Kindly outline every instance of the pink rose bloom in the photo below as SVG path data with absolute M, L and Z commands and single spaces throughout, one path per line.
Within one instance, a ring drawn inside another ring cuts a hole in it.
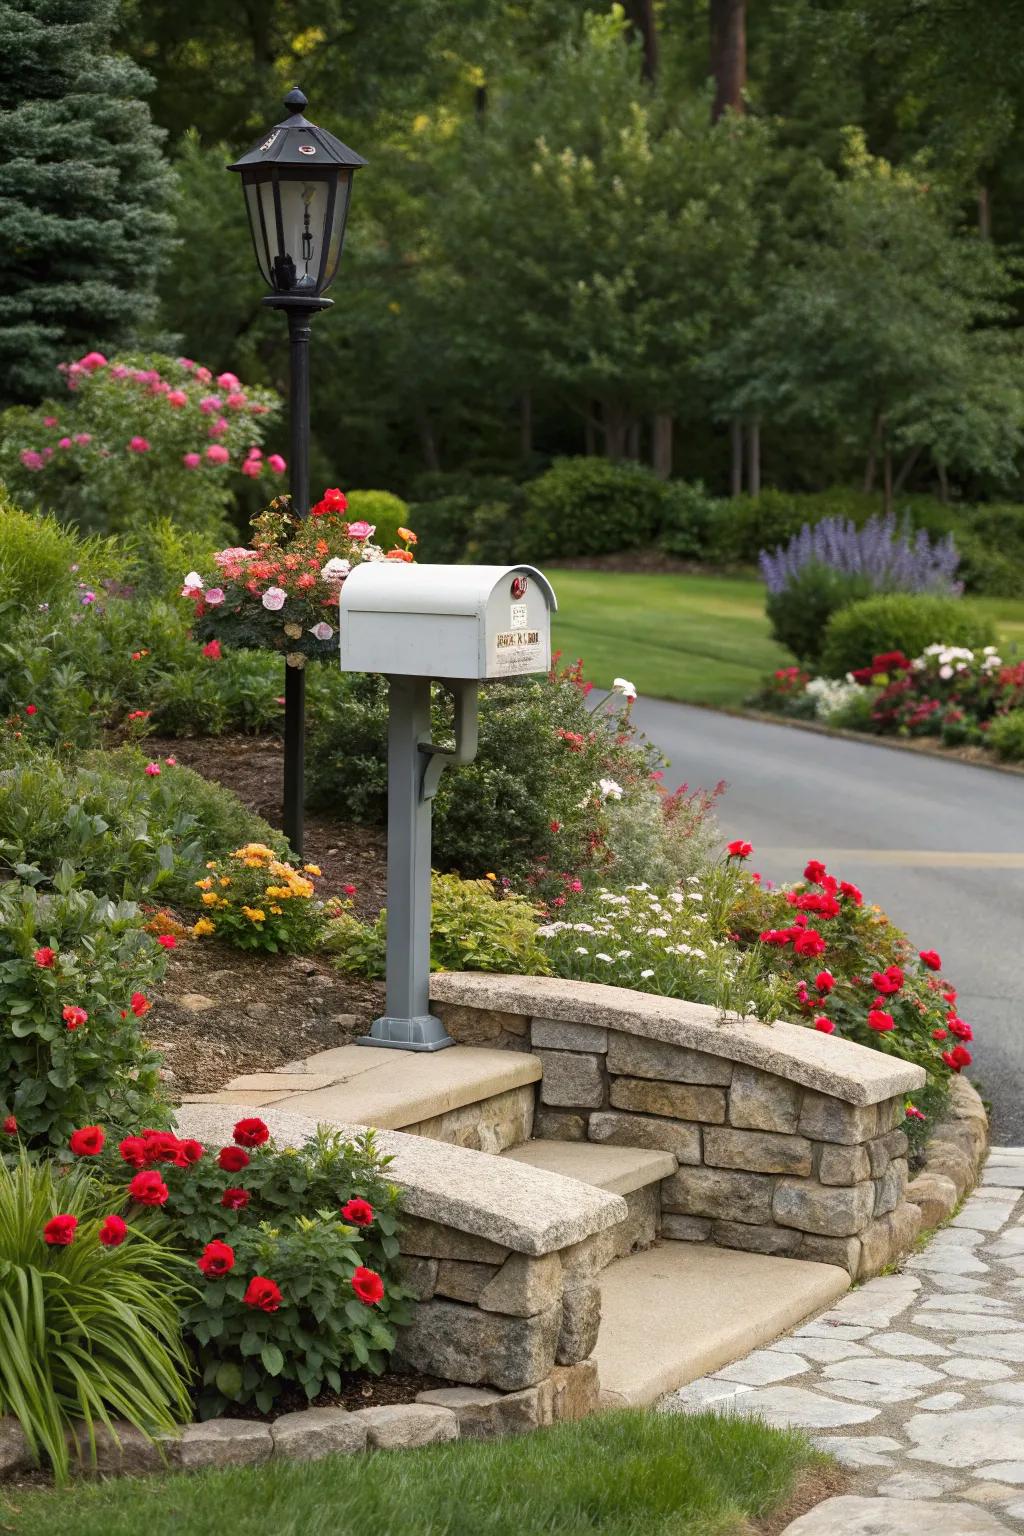
M 118 364 L 111 367 L 110 373 L 112 377 L 119 380 L 125 378 L 130 372 L 126 365 Z
M 69 449 L 72 445 L 71 437 L 64 437 L 60 438 L 58 445 L 61 449 Z
M 257 459 L 257 460 L 262 459 L 262 451 L 258 446 L 254 445 L 249 448 L 247 456 L 248 458 Z
M 325 622 L 321 621 L 310 629 L 310 633 L 316 638 L 321 641 L 327 641 L 332 637 L 334 632 L 332 626 Z
M 194 360 L 184 357 L 180 357 L 176 360 L 178 365 L 188 371 L 192 371 L 196 366 Z
M 287 598 L 286 592 L 278 587 L 270 587 L 262 594 L 262 604 L 267 611 L 277 612 L 282 608 Z
M 200 409 L 205 413 L 209 414 L 220 410 L 222 402 L 220 396 L 214 395 L 210 395 L 200 399 Z
M 223 602 L 225 595 L 223 589 L 215 587 L 208 590 L 205 595 L 205 600 L 208 606 L 217 606 Z
M 238 410 L 243 408 L 246 402 L 246 396 L 241 391 L 235 390 L 228 394 L 226 403 L 228 407 L 234 410 Z
M 369 539 L 375 531 L 375 525 L 370 524 L 364 520 L 359 520 L 348 524 L 348 536 L 355 541 L 363 541 Z
M 266 405 L 259 402 L 251 402 L 248 407 L 251 414 L 266 414 L 270 408 Z
M 48 461 L 53 455 L 54 450 L 53 450 L 52 446 L 46 446 L 42 452 L 42 457 L 44 461 Z
M 50 416 L 46 416 L 43 420 L 43 425 L 50 428 L 58 426 L 58 421 L 56 417 Z
M 78 367 L 90 372 L 103 367 L 107 365 L 107 360 L 104 355 L 97 351 L 93 351 L 84 355 L 78 362 Z
M 286 462 L 283 457 L 277 454 L 271 454 L 266 461 L 268 468 L 275 474 L 283 474 L 287 467 Z
M 234 390 L 238 388 L 240 383 L 239 379 L 232 372 L 225 372 L 217 377 L 217 383 L 220 388 L 227 390 Z
M 92 435 L 88 433 L 76 433 L 74 436 L 74 443 L 84 446 L 92 442 Z
M 167 394 L 167 403 L 174 408 L 178 409 L 187 405 L 188 401 L 188 396 L 183 390 L 169 390 Z
M 215 438 L 223 436 L 229 430 L 229 424 L 225 418 L 222 417 L 208 427 L 208 436 Z
M 161 772 L 160 765 L 154 761 L 147 764 L 145 770 L 144 769 L 146 775 L 152 777 L 159 776 Z
M 128 450 L 137 453 L 145 453 L 150 451 L 151 446 L 148 440 L 141 436 L 134 436 L 129 442 L 127 446 Z
M 200 454 L 196 452 L 187 452 L 182 457 L 182 464 L 188 469 L 194 469 L 200 466 L 201 460 Z
M 222 445 L 217 443 L 212 443 L 205 451 L 205 456 L 208 462 L 215 464 L 224 464 L 228 462 L 230 458 L 229 450 Z
M 215 563 L 221 566 L 230 565 L 242 560 L 254 557 L 255 552 L 243 547 L 230 547 L 217 552 L 213 557 Z
M 209 383 L 212 378 L 212 373 L 207 367 L 196 367 L 195 375 L 198 380 L 203 383 Z
M 44 460 L 42 455 L 38 452 L 34 450 L 25 449 L 20 452 L 20 459 L 24 467 L 33 471 L 37 471 L 43 468 Z
M 262 465 L 261 461 L 250 457 L 246 459 L 240 467 L 242 474 L 248 477 L 253 478 L 259 477 L 262 471 Z

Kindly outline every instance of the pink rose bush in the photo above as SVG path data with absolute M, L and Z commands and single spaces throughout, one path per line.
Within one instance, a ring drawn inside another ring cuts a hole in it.
M 86 526 L 117 530 L 151 524 L 154 517 L 171 511 L 179 527 L 208 532 L 214 540 L 242 479 L 273 481 L 286 473 L 286 461 L 275 453 L 265 455 L 264 435 L 280 409 L 274 393 L 244 385 L 232 373 L 219 376 L 229 383 L 214 382 L 209 371 L 188 359 L 137 353 L 114 359 L 92 352 L 59 368 L 61 397 L 49 399 L 36 409 L 16 408 L 5 413 L 0 441 L 0 475 L 16 498 L 41 504 Z
M 307 658 L 327 658 L 337 651 L 338 606 L 341 587 L 351 570 L 363 561 L 411 561 L 417 538 L 412 529 L 398 528 L 398 543 L 388 552 L 373 542 L 374 525 L 364 520 L 347 521 L 347 499 L 341 489 L 327 489 L 304 520 L 294 515 L 288 497 L 278 497 L 252 521 L 252 547 L 225 547 L 213 555 L 211 572 L 189 571 L 184 578 L 180 595 L 194 606 L 196 637 L 209 644 L 221 642 L 244 648 L 275 650 L 284 653 L 289 666 L 302 667 Z

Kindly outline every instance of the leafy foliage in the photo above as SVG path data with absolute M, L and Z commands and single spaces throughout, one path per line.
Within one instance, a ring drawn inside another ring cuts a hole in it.
M 932 643 L 966 646 L 980 650 L 996 638 L 992 621 L 967 601 L 924 594 L 895 593 L 872 596 L 836 612 L 828 622 L 821 658 L 823 672 L 836 678 L 867 665 L 877 653 L 902 651 L 907 657 L 917 657 Z
M 182 1340 L 181 1307 L 188 1289 L 179 1263 L 163 1244 L 134 1228 L 114 1246 L 100 1241 L 100 1231 L 113 1204 L 109 1190 L 84 1165 L 69 1169 L 24 1154 L 10 1162 L 0 1156 L 0 1412 L 16 1417 L 35 1456 L 48 1459 L 60 1483 L 68 1479 L 72 1444 L 87 1464 L 96 1430 L 120 1418 L 149 1435 L 171 1431 L 191 1416 L 186 1383 L 190 1372 Z M 71 1242 L 47 1243 L 43 1229 L 57 1215 L 75 1218 Z
M 282 858 L 279 850 L 258 842 L 249 842 L 222 859 L 208 859 L 205 874 L 193 883 L 204 911 L 192 930 L 197 937 L 214 934 L 240 948 L 276 953 L 308 952 L 315 948 L 323 926 L 322 906 L 315 898 L 314 875 L 320 875 L 319 867 L 306 863 L 300 870 Z
M 1019 708 L 1009 712 L 992 723 L 986 740 L 998 757 L 1010 761 L 1024 761 L 1024 708 Z
M 545 473 L 529 483 L 526 492 L 525 513 L 521 534 L 522 546 L 531 560 L 610 553 L 649 544 L 664 520 L 664 510 L 672 498 L 667 484 L 641 465 L 608 463 L 594 457 L 559 460 Z

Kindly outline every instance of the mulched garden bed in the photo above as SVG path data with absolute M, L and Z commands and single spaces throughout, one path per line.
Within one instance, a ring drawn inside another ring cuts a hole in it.
M 363 1372 L 343 1373 L 341 1391 L 336 1393 L 327 1388 L 310 1402 L 299 1387 L 285 1388 L 270 1411 L 263 1414 L 254 1404 L 243 1406 L 232 1405 L 224 1417 L 269 1423 L 286 1414 L 311 1408 L 340 1407 L 352 1411 L 364 1408 L 414 1403 L 419 1392 L 460 1385 L 451 1381 L 417 1373 L 404 1374 L 394 1371 L 375 1376 Z
M 184 938 L 170 954 L 166 979 L 149 1018 L 148 1037 L 165 1058 L 169 1096 L 214 1091 L 242 1072 L 270 1070 L 351 1041 L 384 1011 L 384 984 L 339 974 L 328 958 L 251 953 L 212 940 Z M 277 737 L 235 735 L 213 738 L 146 738 L 146 749 L 155 757 L 173 755 L 179 762 L 234 791 L 248 807 L 279 828 L 283 780 L 283 747 Z M 354 908 L 362 919 L 373 919 L 386 901 L 386 838 L 383 830 L 311 816 L 307 818 L 304 858 L 323 870 L 316 887 L 322 896 L 343 895 L 345 886 L 355 885 Z M 180 913 L 183 923 L 191 924 L 195 914 Z

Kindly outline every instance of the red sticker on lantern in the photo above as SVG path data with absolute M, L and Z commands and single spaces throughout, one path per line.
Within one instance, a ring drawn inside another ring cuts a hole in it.
M 526 594 L 528 587 L 528 579 L 524 576 L 517 576 L 513 578 L 511 585 L 511 596 L 515 599 L 520 599 Z

